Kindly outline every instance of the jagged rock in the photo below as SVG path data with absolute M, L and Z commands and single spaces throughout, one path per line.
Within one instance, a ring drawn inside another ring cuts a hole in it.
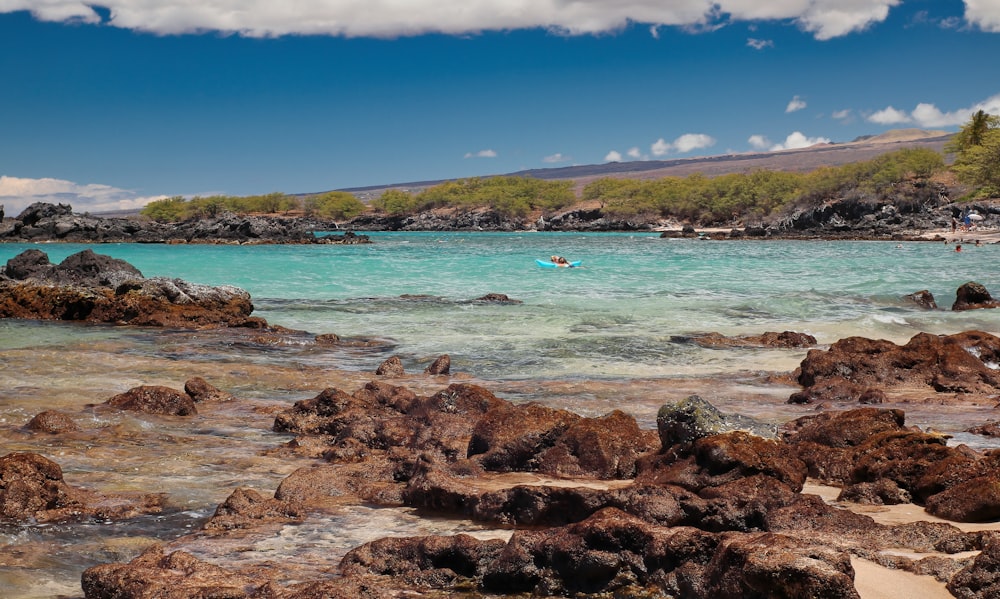
M 425 374 L 436 375 L 448 375 L 450 371 L 451 360 L 449 355 L 445 354 L 435 359 L 424 371 Z
M 190 283 L 177 279 L 156 278 L 145 279 L 140 272 L 126 262 L 86 250 L 70 256 L 58 265 L 51 265 L 46 255 L 36 250 L 28 250 L 9 260 L 0 274 L 0 318 L 27 318 L 47 320 L 70 320 L 151 326 L 169 326 L 185 328 L 223 326 L 265 328 L 268 324 L 262 319 L 251 317 L 253 309 L 249 294 L 241 289 L 229 286 L 212 287 Z
M 400 358 L 396 356 L 392 356 L 381 363 L 375 372 L 375 375 L 389 377 L 400 377 L 406 375 Z
M 903 297 L 906 299 L 920 307 L 929 310 L 935 310 L 939 308 L 932 293 L 928 290 L 921 290 L 905 296 Z
M 105 404 L 119 409 L 165 415 L 188 416 L 197 414 L 193 399 L 188 395 L 168 387 L 158 386 L 140 386 L 106 400 Z
M 970 564 L 955 574 L 947 584 L 948 591 L 958 599 L 988 599 L 1000 597 L 1000 538 L 992 538 Z
M 774 427 L 745 416 L 734 414 L 724 414 L 707 401 L 695 394 L 673 404 L 666 404 L 659 409 L 657 416 L 657 426 L 663 451 L 678 443 L 689 443 L 703 437 L 728 431 L 741 430 L 749 431 L 759 436 L 774 438 L 776 434 Z
M 203 528 L 212 531 L 229 530 L 254 526 L 264 523 L 279 523 L 301 521 L 304 517 L 305 513 L 302 506 L 292 501 L 264 497 L 253 489 L 239 487 L 223 503 L 218 506 L 212 518 L 207 521 Z
M 157 598 L 162 599 L 189 599 L 195 597 L 227 599 L 249 598 L 268 583 L 268 577 L 260 572 L 247 574 L 226 569 L 203 561 L 186 552 L 180 551 L 166 554 L 162 545 L 155 545 L 127 564 L 116 563 L 99 565 L 84 570 L 81 580 L 82 588 L 87 599 Z
M 975 282 L 967 282 L 959 287 L 956 293 L 956 299 L 952 306 L 952 311 L 959 311 L 977 309 L 987 309 L 1000 307 L 1000 301 L 995 300 L 983 284 Z
M 522 304 L 523 301 L 510 298 L 510 297 L 505 294 L 499 293 L 489 293 L 476 299 L 475 301 L 482 302 L 491 303 L 514 304 Z
M 885 340 L 873 340 L 860 337 L 850 337 L 837 341 L 827 350 L 810 350 L 800 366 L 798 381 L 805 388 L 804 393 L 822 396 L 820 385 L 842 380 L 861 388 L 928 387 L 939 392 L 964 393 L 996 393 L 1000 386 L 1000 372 L 988 365 L 1000 362 L 1000 338 L 982 331 L 969 331 L 952 335 L 916 334 L 904 347 Z M 813 387 L 817 387 L 816 393 L 809 390 Z

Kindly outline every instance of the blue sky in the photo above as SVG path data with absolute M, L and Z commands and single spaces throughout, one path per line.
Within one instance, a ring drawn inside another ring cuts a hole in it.
M 0 0 L 0 201 L 11 215 L 36 200 L 69 202 L 78 211 L 132 208 L 159 197 L 178 195 L 301 193 L 361 186 L 507 173 L 527 168 L 777 150 L 913 127 L 954 131 L 977 109 L 1000 113 L 1000 0 L 498 0 L 289 0 L 257 3 L 244 0 L 105 0 L 97 6 L 77 0 Z

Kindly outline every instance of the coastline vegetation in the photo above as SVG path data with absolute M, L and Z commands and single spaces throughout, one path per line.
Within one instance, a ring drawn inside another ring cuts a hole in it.
M 968 198 L 1000 197 L 1000 117 L 978 111 L 941 152 L 920 148 L 907 148 L 887 153 L 870 160 L 803 172 L 762 170 L 709 177 L 699 173 L 687 176 L 652 179 L 600 178 L 575 191 L 573 181 L 510 176 L 480 177 L 445 182 L 415 193 L 392 188 L 366 204 L 348 192 L 335 191 L 311 196 L 294 196 L 281 193 L 242 197 L 220 196 L 190 198 L 174 197 L 149 203 L 141 212 L 144 216 L 163 223 L 216 216 L 225 210 L 239 214 L 276 213 L 344 221 L 368 212 L 397 216 L 410 215 L 433 209 L 473 210 L 486 208 L 508 218 L 525 218 L 535 213 L 550 214 L 582 202 L 597 204 L 604 215 L 611 218 L 674 218 L 704 225 L 766 218 L 788 208 L 815 205 L 838 197 L 883 198 L 897 186 L 908 182 L 920 185 L 948 169 L 972 189 Z M 946 166 L 945 155 L 955 156 L 952 166 Z

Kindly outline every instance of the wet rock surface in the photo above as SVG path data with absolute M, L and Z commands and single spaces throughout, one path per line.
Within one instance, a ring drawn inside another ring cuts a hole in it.
M 530 594 L 534 596 L 858 597 L 851 560 L 854 556 L 945 581 L 957 596 L 988 598 L 996 580 L 996 534 L 964 532 L 944 523 L 882 524 L 802 492 L 807 475 L 843 487 L 839 501 L 879 506 L 915 502 L 950 520 L 1000 518 L 1000 485 L 993 480 L 1000 456 L 947 445 L 943 436 L 907 427 L 902 410 L 869 408 L 815 414 L 791 422 L 766 438 L 741 429 L 680 434 L 640 430 L 632 417 L 616 411 L 593 419 L 535 404 L 513 404 L 478 386 L 461 382 L 428 396 L 382 381 L 373 381 L 351 393 L 332 388 L 275 414 L 274 428 L 297 436 L 277 452 L 316 460 L 285 478 L 272 497 L 243 486 L 233 491 L 202 529 L 217 538 L 308 520 L 313 512 L 332 509 L 351 497 L 378 504 L 411 506 L 428 513 L 516 527 L 508 539 L 479 539 L 468 535 L 395 537 L 375 540 L 349 550 L 328 578 L 288 581 L 279 564 L 261 568 L 229 568 L 207 563 L 187 553 L 156 546 L 130 562 L 96 566 L 83 573 L 83 587 L 88 598 L 132 596 L 320 597 L 483 596 Z M 951 559 L 947 555 L 982 550 L 976 559 Z M 923 559 L 905 556 L 901 551 L 937 554 Z M 711 404 L 699 400 L 700 412 L 711 412 Z
M 47 320 L 75 320 L 104 323 L 187 328 L 230 327 L 267 328 L 267 322 L 252 316 L 253 307 L 248 292 L 232 286 L 213 287 L 191 283 L 178 279 L 144 278 L 138 270 L 126 262 L 87 250 L 71 255 L 58 265 L 52 265 L 42 251 L 31 249 L 11 258 L 0 272 L 0 318 L 25 318 Z

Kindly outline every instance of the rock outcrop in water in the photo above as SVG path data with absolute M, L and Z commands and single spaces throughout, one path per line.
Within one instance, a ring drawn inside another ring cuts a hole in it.
M 36 203 L 29 206 L 15 218 L 0 222 L 0 242 L 28 242 L 51 241 L 91 243 L 172 243 L 243 244 L 359 244 L 370 243 L 368 236 L 348 232 L 317 237 L 313 232 L 335 229 L 337 225 L 296 218 L 238 215 L 226 212 L 212 218 L 198 219 L 172 224 L 165 224 L 143 219 L 112 218 L 73 213 L 71 205 L 61 204 Z
M 187 328 L 226 327 L 267 328 L 267 322 L 251 315 L 253 308 L 249 294 L 244 290 L 230 286 L 213 287 L 160 277 L 144 278 L 139 270 L 126 262 L 87 250 L 71 255 L 58 265 L 50 264 L 47 255 L 39 250 L 30 249 L 9 260 L 0 271 L 0 318 L 19 318 L 49 320 L 74 320 L 104 323 Z
M 234 491 L 204 528 L 215 535 L 309 518 L 310 511 L 332 507 L 349 494 L 374 503 L 407 505 L 440 514 L 533 527 L 515 530 L 508 540 L 480 540 L 467 535 L 384 538 L 349 550 L 337 567 L 338 576 L 309 580 L 281 573 L 281 566 L 225 568 L 158 544 L 130 562 L 95 566 L 82 574 L 86 598 L 215 596 L 280 599 L 384 597 L 418 594 L 476 597 L 486 595 L 676 597 L 785 597 L 858 598 L 851 558 L 862 558 L 891 567 L 936 576 L 965 597 L 987 599 L 997 572 L 996 535 L 964 532 L 947 524 L 884 525 L 801 492 L 807 474 L 845 487 L 841 500 L 926 501 L 927 508 L 948 517 L 984 517 L 1000 506 L 1000 497 L 965 491 L 972 484 L 991 490 L 997 457 L 963 448 L 948 448 L 937 436 L 906 428 L 901 410 L 864 409 L 805 417 L 785 426 L 782 439 L 767 439 L 742 431 L 656 436 L 619 411 L 592 419 L 535 404 L 514 405 L 475 385 L 454 384 L 427 398 L 384 382 L 373 382 L 352 393 L 331 388 L 276 415 L 275 428 L 298 436 L 279 452 L 323 459 L 286 477 L 272 498 L 242 487 Z M 978 558 L 906 557 L 931 552 L 943 555 L 982 550 Z

